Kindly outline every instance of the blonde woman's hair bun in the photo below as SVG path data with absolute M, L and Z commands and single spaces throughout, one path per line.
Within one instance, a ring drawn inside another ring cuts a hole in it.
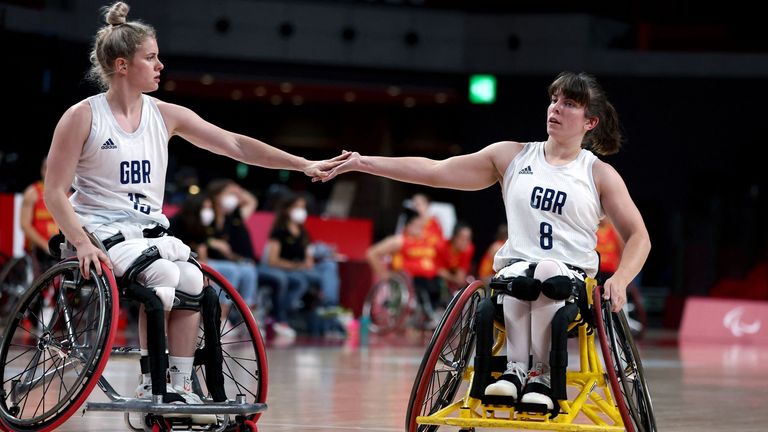
M 112 5 L 105 8 L 105 18 L 107 23 L 113 26 L 118 26 L 127 23 L 127 17 L 130 7 L 126 3 L 122 2 L 117 2 Z

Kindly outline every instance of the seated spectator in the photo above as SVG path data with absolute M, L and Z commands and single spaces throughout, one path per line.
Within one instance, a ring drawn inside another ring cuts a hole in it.
M 269 284 L 279 293 L 287 290 L 288 280 L 286 274 L 268 267 L 259 266 L 245 222 L 256 211 L 257 201 L 255 197 L 232 180 L 226 179 L 218 179 L 211 182 L 207 189 L 214 215 L 212 222 L 208 228 L 208 263 L 227 278 L 236 288 L 251 309 L 255 311 L 258 306 L 256 292 L 260 282 Z M 277 335 L 294 338 L 296 333 L 285 321 L 276 317 L 272 326 Z M 226 304 L 222 306 L 222 314 L 228 313 L 230 305 Z
M 449 289 L 452 293 L 463 288 L 474 279 L 470 275 L 473 257 L 475 248 L 472 242 L 472 230 L 467 224 L 461 223 L 457 223 L 454 228 L 451 238 L 444 241 L 437 251 L 437 273 L 446 283 Z
M 275 218 L 266 248 L 266 264 L 270 267 L 281 270 L 287 275 L 289 288 L 279 301 L 278 314 L 281 319 L 286 319 L 288 312 L 297 308 L 303 295 L 308 291 L 310 285 L 318 285 L 321 304 L 328 306 L 338 305 L 340 283 L 337 264 L 334 259 L 327 259 L 317 262 L 314 258 L 310 245 L 311 241 L 304 225 L 307 216 L 306 201 L 301 195 L 291 194 L 283 199 L 276 211 Z
M 170 220 L 170 230 L 174 236 L 181 240 L 190 247 L 192 251 L 198 255 L 198 260 L 203 262 L 207 260 L 207 229 L 214 217 L 210 202 L 205 196 L 197 195 L 193 195 L 188 197 L 183 201 L 179 210 Z

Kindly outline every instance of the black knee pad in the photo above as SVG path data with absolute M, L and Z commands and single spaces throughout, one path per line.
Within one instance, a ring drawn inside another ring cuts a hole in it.
M 545 280 L 541 284 L 541 290 L 546 297 L 555 300 L 566 300 L 574 294 L 574 285 L 570 277 L 562 275 L 563 276 L 555 276 Z
M 526 301 L 533 301 L 538 298 L 542 290 L 542 284 L 539 280 L 529 277 L 521 276 L 512 279 L 507 286 L 507 292 L 514 297 Z
M 173 309 L 189 310 L 199 312 L 202 308 L 202 301 L 205 294 L 201 292 L 198 296 L 191 295 L 177 289 L 175 292 L 175 296 L 173 305 Z

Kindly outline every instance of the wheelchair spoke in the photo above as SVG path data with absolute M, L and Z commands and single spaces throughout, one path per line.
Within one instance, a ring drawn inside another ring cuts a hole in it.
M 240 383 L 235 379 L 234 374 L 231 369 L 229 363 L 225 361 L 224 363 L 223 361 L 225 368 L 229 371 L 229 375 L 225 372 L 224 371 L 224 375 L 230 378 L 235 385 L 239 393 L 243 392 L 242 391 Z
M 252 374 L 249 369 L 244 366 L 237 360 L 233 357 L 228 355 L 225 352 L 225 357 L 228 358 L 232 359 L 235 364 L 236 364 L 251 377 L 255 380 L 258 381 L 259 379 L 256 375 Z M 249 361 L 257 362 L 254 360 L 246 359 Z
M 93 290 L 89 296 L 90 300 L 74 315 L 70 317 L 69 322 L 71 323 L 77 319 L 74 328 L 79 328 L 81 321 L 85 315 L 86 311 L 89 311 L 89 306 L 93 304 L 99 300 L 93 297 Z M 66 313 L 66 310 L 63 311 Z
M 3 385 L 7 384 L 8 382 L 20 377 L 31 370 L 30 366 L 34 361 L 36 366 L 37 364 L 37 359 L 36 361 L 37 356 L 39 356 L 38 352 L 34 352 L 31 359 L 30 360 L 22 371 L 16 375 L 13 376 L 7 380 L 3 381 Z
M 32 350 L 37 349 L 37 347 L 35 346 L 12 344 L 8 345 L 11 347 L 26 347 L 27 349 L 15 357 L 8 361 L 6 362 L 9 364 L 27 353 Z

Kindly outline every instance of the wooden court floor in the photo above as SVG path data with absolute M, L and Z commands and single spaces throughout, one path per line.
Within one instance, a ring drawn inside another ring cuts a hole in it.
M 268 346 L 269 368 L 268 410 L 259 421 L 259 430 L 268 432 L 323 431 L 403 431 L 405 414 L 411 388 L 423 353 L 425 341 L 416 336 L 372 341 L 363 349 L 339 341 L 333 342 L 318 340 L 302 341 L 290 344 L 272 343 Z M 651 390 L 659 431 L 767 431 L 768 424 L 768 347 L 679 344 L 674 334 L 658 332 L 649 334 L 639 345 Z M 121 414 L 87 412 L 73 417 L 58 430 L 65 431 L 103 431 L 126 430 Z M 135 389 L 138 367 L 131 358 L 111 359 L 105 373 L 110 382 L 121 390 Z M 92 399 L 102 397 L 96 388 Z M 439 430 L 453 431 L 457 429 L 445 427 Z

